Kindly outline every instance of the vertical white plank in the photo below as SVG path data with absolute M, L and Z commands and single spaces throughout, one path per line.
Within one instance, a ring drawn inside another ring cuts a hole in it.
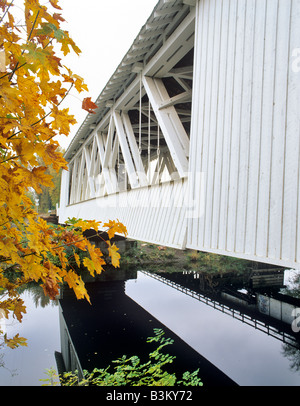
M 157 241 L 162 241 L 162 237 L 164 233 L 167 226 L 168 217 L 168 208 L 171 207 L 171 202 L 174 185 L 173 181 L 170 183 L 165 183 L 161 185 L 161 191 L 162 189 L 161 198 L 162 204 L 158 211 L 158 221 L 159 227 L 156 234 Z
M 191 152 L 195 157 L 194 163 L 191 174 L 193 178 L 193 195 L 192 202 L 198 202 L 199 208 L 199 217 L 195 216 L 192 220 L 192 246 L 201 247 L 203 246 L 202 241 L 199 241 L 199 234 L 203 220 L 204 207 L 203 202 L 205 198 L 203 184 L 206 174 L 201 177 L 198 176 L 199 173 L 203 173 L 204 169 L 202 164 L 203 152 L 203 141 L 204 137 L 203 128 L 205 97 L 206 84 L 205 80 L 206 76 L 207 56 L 207 46 L 208 24 L 207 14 L 208 10 L 208 1 L 203 1 L 199 3 L 197 20 L 198 26 L 198 37 L 196 40 L 196 47 L 198 48 L 197 59 L 194 69 L 194 80 L 197 80 L 197 86 L 194 93 L 193 107 L 195 104 L 195 108 L 192 113 L 194 128 L 192 135 Z
M 208 59 L 208 44 L 209 22 L 208 16 L 209 10 L 209 1 L 202 1 L 199 17 L 201 19 L 202 29 L 202 42 L 197 44 L 201 50 L 200 61 L 197 61 L 195 68 L 200 76 L 198 84 L 196 106 L 198 107 L 194 114 L 197 114 L 197 127 L 193 134 L 195 144 L 191 146 L 191 152 L 197 156 L 194 169 L 194 196 L 193 201 L 197 200 L 199 205 L 199 213 L 205 213 L 205 195 L 202 183 L 206 178 L 206 166 L 205 164 L 207 135 L 205 133 L 205 109 L 206 101 L 207 83 L 206 83 Z M 203 247 L 204 214 L 197 218 L 195 218 L 193 222 L 193 243 L 198 247 Z M 203 173 L 203 177 L 200 177 L 200 182 L 197 173 Z
M 255 11 L 255 0 L 246 1 L 245 32 L 243 70 L 243 82 L 242 91 L 241 114 L 240 147 L 238 178 L 237 210 L 236 215 L 236 227 L 235 248 L 236 252 L 245 252 L 246 229 L 247 207 L 248 186 L 249 166 L 250 164 L 249 157 L 251 113 L 252 92 L 253 63 L 254 41 Z
M 236 15 L 236 27 L 235 34 L 236 38 L 235 45 L 234 65 L 233 69 L 234 75 L 233 90 L 232 121 L 231 125 L 230 154 L 228 186 L 227 237 L 227 243 L 226 247 L 228 251 L 235 252 L 236 246 L 236 226 L 237 206 L 239 190 L 238 191 L 239 168 L 240 151 L 241 111 L 243 92 L 243 74 L 244 68 L 243 59 L 244 55 L 245 27 L 245 18 L 246 4 L 244 0 L 238 0 L 235 11 Z
M 76 202 L 80 202 L 82 199 L 83 184 L 84 170 L 85 160 L 84 155 L 82 150 L 81 152 L 80 159 L 77 182 L 76 201 Z
M 284 178 L 285 152 L 286 125 L 287 91 L 289 59 L 290 24 L 291 6 L 291 0 L 284 1 L 280 0 L 278 6 L 277 40 L 276 47 L 276 67 L 274 87 L 274 108 L 272 146 L 272 158 L 270 170 L 270 193 L 269 216 L 269 229 L 268 250 L 267 254 L 268 258 L 281 259 L 281 247 L 283 202 L 284 198 Z
M 168 209 L 168 215 L 166 218 L 166 223 L 165 232 L 162 237 L 163 241 L 167 241 L 169 240 L 173 245 L 174 243 L 174 237 L 180 212 L 180 211 L 176 205 L 176 203 L 178 200 L 178 196 L 182 191 L 182 183 L 181 181 L 177 181 L 174 183 L 174 187 L 172 191 L 171 204 L 171 205 Z
M 252 162 L 249 166 L 247 209 L 246 236 L 245 250 L 250 255 L 255 255 L 256 237 L 257 215 L 258 187 L 259 160 L 260 150 L 261 124 L 262 99 L 263 79 L 264 53 L 265 21 L 265 14 L 266 0 L 255 0 L 255 16 L 254 39 L 252 95 L 251 118 L 251 131 L 249 151 L 249 162 Z
M 180 196 L 177 198 L 179 199 L 181 204 L 178 204 L 178 220 L 176 224 L 176 228 L 174 238 L 174 242 L 182 247 L 185 243 L 186 241 L 185 240 L 186 236 L 184 235 L 187 228 L 186 213 L 185 198 L 187 191 L 188 183 L 187 179 L 183 179 L 182 182 L 180 190 Z
M 68 205 L 69 204 L 69 200 L 70 180 L 70 172 L 65 170 L 62 170 L 61 186 L 60 197 L 60 206 L 62 209 Z
M 222 22 L 221 20 L 220 43 L 220 58 L 218 96 L 217 94 L 218 100 L 216 138 L 216 147 L 214 189 L 213 211 L 212 220 L 212 228 L 213 232 L 212 239 L 212 247 L 219 248 L 225 248 L 225 242 L 224 238 L 220 238 L 219 234 L 221 225 L 220 222 L 221 196 L 221 191 L 223 183 L 223 172 L 222 168 L 223 164 L 224 134 L 224 126 L 226 102 L 226 88 L 227 66 L 228 39 L 229 31 L 229 1 L 227 0 L 226 1 L 218 2 L 218 7 L 222 7 L 221 14 Z
M 155 185 L 150 188 L 146 189 L 148 190 L 150 195 L 148 199 L 150 206 L 148 212 L 149 218 L 151 218 L 151 220 L 148 231 L 151 238 L 155 238 L 154 237 L 157 232 L 157 229 L 161 226 L 158 222 L 158 215 L 157 215 L 159 208 L 161 205 L 160 193 L 161 189 L 159 185 Z
M 300 0 L 293 0 L 291 6 L 290 38 L 289 57 L 288 85 L 287 102 L 287 118 L 285 155 L 284 188 L 283 214 L 282 235 L 282 251 L 281 256 L 283 260 L 293 260 L 299 264 L 300 260 L 300 194 L 300 104 L 300 65 L 296 58 L 300 44 L 299 40 L 300 36 Z
M 146 210 L 145 205 L 146 197 L 146 193 L 145 189 L 138 189 L 135 193 L 131 193 L 132 191 L 128 194 L 133 197 L 132 198 L 133 216 L 133 225 L 134 235 L 140 235 L 141 231 L 138 230 L 140 230 L 144 231 L 145 225 L 144 223 L 146 219 Z
M 277 22 L 278 10 L 278 0 L 272 2 L 267 1 L 266 14 L 265 42 L 264 59 L 263 88 L 263 103 L 261 113 L 261 118 L 262 122 L 261 133 L 260 153 L 259 157 L 260 163 L 260 169 L 258 183 L 258 206 L 257 219 L 256 252 L 257 256 L 267 257 L 268 247 L 269 211 L 270 187 L 270 173 L 272 153 L 273 119 L 274 119 L 273 110 L 275 73 L 276 58 L 277 32 L 278 26 Z
M 202 23 L 203 15 L 202 11 L 204 2 L 196 1 L 195 24 L 195 35 L 194 58 L 193 83 L 193 100 L 191 112 L 191 125 L 190 144 L 189 165 L 188 188 L 188 204 L 191 205 L 194 200 L 195 192 L 195 175 L 197 159 L 197 154 L 193 151 L 197 151 L 198 135 L 198 123 L 199 111 L 198 113 L 199 106 L 198 101 L 200 96 L 199 87 L 199 83 L 201 75 L 201 71 L 200 66 L 202 58 L 202 35 L 203 25 Z M 196 220 L 192 218 L 188 218 L 187 223 L 187 245 L 192 245 L 194 238 L 193 238 Z M 163 164 L 164 166 L 165 161 L 164 159 Z
M 224 136 L 223 151 L 222 174 L 221 202 L 220 209 L 220 229 L 219 233 L 220 237 L 220 246 L 227 251 L 228 233 L 227 235 L 228 220 L 228 206 L 229 202 L 228 198 L 229 186 L 229 178 L 230 174 L 229 170 L 230 166 L 231 137 L 232 133 L 232 119 L 234 92 L 235 55 L 236 41 L 236 31 L 237 9 L 237 1 L 235 0 L 229 2 L 229 33 L 228 38 L 227 59 L 226 88 L 225 95 L 226 93 L 225 105 Z
M 203 247 L 210 247 L 211 243 L 211 228 L 212 206 L 214 187 L 214 172 L 215 150 L 215 125 L 216 121 L 215 112 L 217 101 L 216 93 L 218 82 L 218 68 L 219 64 L 217 60 L 218 56 L 219 44 L 218 32 L 220 24 L 219 20 L 216 24 L 216 1 L 214 0 L 210 2 L 208 18 L 210 22 L 208 34 L 208 53 L 206 83 L 207 82 L 205 107 L 204 130 L 205 144 L 206 148 L 203 162 L 206 166 L 205 173 L 206 171 L 205 213 L 203 227 Z
M 73 161 L 72 166 L 72 172 L 71 185 L 71 189 L 69 203 L 71 204 L 75 203 L 75 187 L 76 183 L 77 169 L 77 160 L 76 157 Z

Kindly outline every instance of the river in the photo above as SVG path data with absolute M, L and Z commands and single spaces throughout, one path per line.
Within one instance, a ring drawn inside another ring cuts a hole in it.
M 166 352 L 176 356 L 174 366 L 178 375 L 187 370 L 192 371 L 199 368 L 199 374 L 205 386 L 300 386 L 300 358 L 299 333 L 292 328 L 291 309 L 300 307 L 300 301 L 293 297 L 298 288 L 299 270 L 270 270 L 252 275 L 239 272 L 214 273 L 180 270 L 167 273 L 164 269 L 154 272 L 138 268 L 109 271 L 104 273 L 98 281 L 87 284 L 93 306 L 84 301 L 77 301 L 71 291 L 64 289 L 58 302 L 45 304 L 41 291 L 25 291 L 22 296 L 27 307 L 27 312 L 22 323 L 11 320 L 4 326 L 9 337 L 17 333 L 28 339 L 28 346 L 12 350 L 7 348 L 1 349 L 0 362 L 0 386 L 40 386 L 46 370 L 53 367 L 57 370 L 74 368 L 91 370 L 95 367 L 103 367 L 124 354 L 144 356 L 149 353 L 149 346 L 146 342 L 147 337 L 153 335 L 153 328 L 162 328 L 166 335 L 174 339 L 174 343 Z

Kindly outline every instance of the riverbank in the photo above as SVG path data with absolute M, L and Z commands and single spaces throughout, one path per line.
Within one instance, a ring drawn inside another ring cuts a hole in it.
M 156 269 L 161 268 L 168 272 L 180 268 L 187 270 L 204 271 L 215 272 L 242 271 L 254 269 L 268 268 L 268 264 L 262 264 L 247 260 L 214 254 L 187 249 L 183 250 L 141 242 L 139 240 L 128 249 L 122 252 L 120 261 L 121 267 L 134 266 L 139 266 Z

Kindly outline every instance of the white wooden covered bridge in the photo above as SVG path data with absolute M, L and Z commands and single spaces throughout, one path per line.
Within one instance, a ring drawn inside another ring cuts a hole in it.
M 126 225 L 130 238 L 177 248 L 188 248 L 263 262 L 298 268 L 300 260 L 300 167 L 299 163 L 300 137 L 300 0 L 159 0 L 151 15 L 98 98 L 96 114 L 88 114 L 65 153 L 70 171 L 63 171 L 59 215 L 59 221 L 63 223 L 70 217 L 99 220 L 118 219 Z

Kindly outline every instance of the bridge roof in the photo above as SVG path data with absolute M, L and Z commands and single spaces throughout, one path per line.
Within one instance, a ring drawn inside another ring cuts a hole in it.
M 189 12 L 190 6 L 195 4 L 195 0 L 159 0 L 147 21 L 140 31 L 133 43 L 95 102 L 98 107 L 95 114 L 88 114 L 75 135 L 67 149 L 65 155 L 66 160 L 70 160 L 75 153 L 80 149 L 81 141 L 87 139 L 95 127 L 105 116 L 108 112 L 112 104 L 117 100 L 136 77 L 139 71 L 135 68 L 147 66 L 146 65 L 157 52 L 166 40 L 172 34 Z

